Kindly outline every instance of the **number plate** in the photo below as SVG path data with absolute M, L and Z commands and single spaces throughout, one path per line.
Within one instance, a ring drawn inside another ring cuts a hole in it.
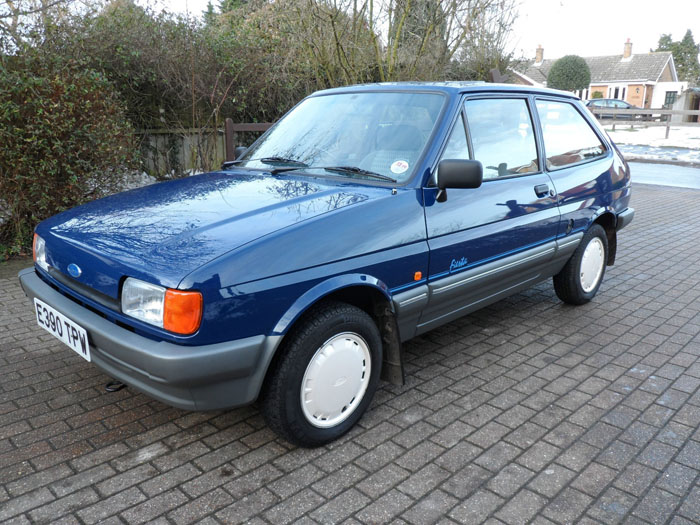
M 43 328 L 72 349 L 87 361 L 91 361 L 88 339 L 86 330 L 50 306 L 35 298 L 34 301 L 37 320 L 39 326 Z

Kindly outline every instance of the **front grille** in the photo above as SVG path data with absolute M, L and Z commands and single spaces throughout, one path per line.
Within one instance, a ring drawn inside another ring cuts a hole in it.
M 120 312 L 120 306 L 117 300 L 90 287 L 83 284 L 69 276 L 50 266 L 49 271 L 49 275 L 64 286 L 80 295 L 85 297 L 99 304 L 116 312 Z

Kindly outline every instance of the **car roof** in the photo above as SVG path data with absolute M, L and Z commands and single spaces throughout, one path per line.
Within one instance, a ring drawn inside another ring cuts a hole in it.
M 391 82 L 354 85 L 328 89 L 315 92 L 312 96 L 353 92 L 412 91 L 420 92 L 431 91 L 443 92 L 450 95 L 466 93 L 517 93 L 540 94 L 580 100 L 575 94 L 565 91 L 514 84 L 489 83 L 478 81 L 445 81 L 443 82 Z

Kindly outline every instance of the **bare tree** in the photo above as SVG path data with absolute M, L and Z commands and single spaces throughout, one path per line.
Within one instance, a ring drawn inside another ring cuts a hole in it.
M 308 60 L 317 77 L 328 86 L 374 80 L 385 81 L 444 78 L 449 67 L 455 60 L 478 58 L 479 54 L 505 53 L 505 34 L 511 28 L 516 15 L 515 0 L 279 0 L 274 3 L 284 21 L 290 49 L 298 49 Z
M 35 39 L 37 35 L 37 28 L 45 27 L 47 16 L 54 16 L 66 9 L 74 0 L 1 0 L 0 5 L 0 50 L 17 49 L 29 40 Z

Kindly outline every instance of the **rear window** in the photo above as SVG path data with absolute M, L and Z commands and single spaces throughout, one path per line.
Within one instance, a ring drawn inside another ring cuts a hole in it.
M 606 149 L 596 134 L 580 113 L 570 103 L 542 100 L 538 100 L 536 104 L 542 127 L 547 168 L 551 170 L 560 168 L 605 155 Z

